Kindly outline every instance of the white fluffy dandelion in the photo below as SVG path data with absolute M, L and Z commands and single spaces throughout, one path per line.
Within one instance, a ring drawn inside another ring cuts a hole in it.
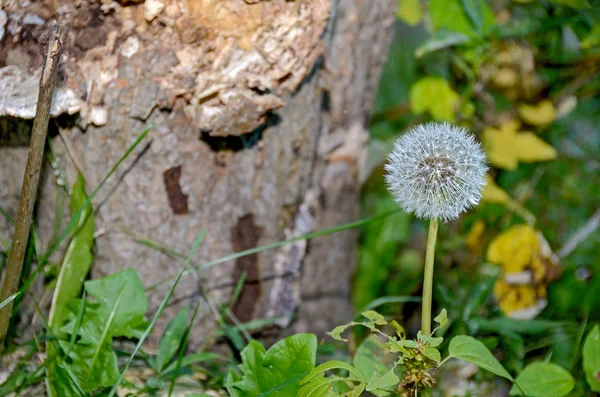
M 432 218 L 446 221 L 454 219 L 467 209 L 478 204 L 485 181 L 484 177 L 488 168 L 486 158 L 479 143 L 463 128 L 446 123 L 428 123 L 416 126 L 397 140 L 385 166 L 387 172 L 386 179 L 390 191 L 404 210 L 415 214 L 421 218 Z

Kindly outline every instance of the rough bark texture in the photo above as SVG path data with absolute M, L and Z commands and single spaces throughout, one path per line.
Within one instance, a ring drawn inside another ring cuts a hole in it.
M 61 136 L 53 140 L 68 181 L 74 181 L 76 163 L 92 189 L 145 127 L 154 124 L 146 150 L 138 150 L 94 202 L 97 213 L 97 246 L 93 274 L 95 278 L 128 267 L 136 268 L 147 287 L 179 272 L 181 265 L 155 249 L 135 242 L 136 237 L 149 238 L 168 248 L 185 254 L 203 227 L 208 231 L 194 260 L 196 264 L 259 245 L 349 222 L 358 217 L 358 197 L 368 136 L 365 128 L 392 32 L 396 0 L 270 0 L 149 0 L 145 2 L 37 1 L 22 7 L 11 1 L 4 8 L 6 21 L 0 48 L 0 66 L 11 68 L 5 81 L 0 68 L 0 85 L 10 84 L 10 74 L 25 72 L 34 77 L 37 65 L 34 35 L 51 18 L 57 17 L 71 26 L 62 79 L 63 101 L 54 112 L 74 115 L 57 119 Z M 246 282 L 232 312 L 240 321 L 277 316 L 277 328 L 321 333 L 351 317 L 350 280 L 355 264 L 356 232 L 348 231 L 327 237 L 301 242 L 210 267 L 183 279 L 161 325 L 183 304 L 208 295 L 212 302 L 227 302 L 239 278 L 245 274 Z M 15 124 L 23 128 L 27 106 L 1 114 L 0 141 L 11 145 L 0 148 L 0 203 L 11 213 L 15 212 L 26 152 L 22 139 L 7 139 L 6 127 Z M 55 217 L 57 178 L 47 171 L 38 207 L 42 244 L 48 243 Z M 215 326 L 214 315 L 204 303 L 195 340 L 203 340 Z M 156 308 L 170 286 L 168 282 L 150 292 L 150 307 Z M 0 218 L 0 238 L 9 239 L 12 229 Z

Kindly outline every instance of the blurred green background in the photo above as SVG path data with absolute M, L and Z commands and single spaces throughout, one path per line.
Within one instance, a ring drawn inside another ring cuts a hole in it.
M 520 370 L 531 358 L 546 357 L 581 376 L 573 395 L 586 395 L 584 378 L 575 365 L 582 335 L 600 320 L 600 233 L 596 230 L 600 221 L 600 96 L 600 1 L 562 0 L 547 1 L 403 0 L 399 2 L 397 27 L 372 118 L 367 180 L 362 195 L 363 216 L 379 214 L 397 208 L 383 181 L 383 165 L 395 139 L 413 126 L 425 121 L 448 121 L 464 126 L 479 138 L 490 158 L 489 181 L 482 204 L 456 221 L 441 226 L 436 257 L 434 312 L 446 307 L 453 322 L 445 335 L 466 333 L 479 337 L 500 356 L 509 370 Z M 418 303 L 399 303 L 403 297 L 420 295 L 427 223 L 401 212 L 362 228 L 359 267 L 355 277 L 353 296 L 357 311 L 375 303 L 379 311 L 392 316 L 412 331 L 419 329 Z M 514 283 L 515 268 L 532 280 Z M 580 241 L 571 241 L 581 228 L 589 230 Z

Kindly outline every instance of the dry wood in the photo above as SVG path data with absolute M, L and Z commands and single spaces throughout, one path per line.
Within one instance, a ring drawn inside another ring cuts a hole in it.
M 48 127 L 50 111 L 58 67 L 60 60 L 64 35 L 64 28 L 57 23 L 50 26 L 51 32 L 47 48 L 47 52 L 41 75 L 39 94 L 26 166 L 21 193 L 19 206 L 12 243 L 6 266 L 5 275 L 0 293 L 0 302 L 3 302 L 17 292 L 31 227 L 33 210 L 36 198 Z M 0 310 L 0 349 L 3 344 L 9 325 L 13 304 L 12 300 Z

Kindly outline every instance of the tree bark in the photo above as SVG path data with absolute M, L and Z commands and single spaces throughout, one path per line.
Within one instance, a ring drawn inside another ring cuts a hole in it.
M 94 201 L 98 230 L 93 277 L 100 277 L 130 266 L 137 269 L 146 287 L 178 273 L 182 265 L 156 249 L 137 243 L 136 238 L 147 238 L 185 255 L 203 227 L 207 233 L 193 262 L 197 264 L 260 245 L 354 221 L 358 216 L 359 193 L 368 137 L 366 126 L 393 29 L 395 0 L 269 0 L 149 0 L 145 2 L 84 1 L 42 1 L 20 7 L 10 0 L 3 10 L 9 18 L 0 47 L 0 85 L 32 75 L 38 66 L 31 52 L 33 31 L 54 17 L 70 26 L 66 58 L 54 116 L 64 113 L 55 124 L 61 135 L 52 141 L 68 180 L 73 181 L 78 166 L 91 190 L 147 125 L 154 125 L 145 149 L 137 153 Z M 246 277 L 240 296 L 231 308 L 235 322 L 277 317 L 272 330 L 323 332 L 351 318 L 350 283 L 356 260 L 356 231 L 348 231 L 325 237 L 303 241 L 206 268 L 182 280 L 155 336 L 180 306 L 208 296 L 214 305 L 227 303 L 240 277 Z M 0 203 L 14 214 L 26 148 L 12 145 L 0 147 Z M 38 207 L 41 243 L 47 245 L 55 219 L 57 178 L 47 171 Z M 194 341 L 205 340 L 216 326 L 214 312 L 203 302 Z M 1 127 L 26 119 L 27 100 L 20 110 L 0 105 Z M 168 282 L 149 292 L 150 307 L 155 309 L 168 291 Z M 0 219 L 0 237 L 8 240 L 13 230 Z M 0 126 L 0 144 L 9 142 Z

